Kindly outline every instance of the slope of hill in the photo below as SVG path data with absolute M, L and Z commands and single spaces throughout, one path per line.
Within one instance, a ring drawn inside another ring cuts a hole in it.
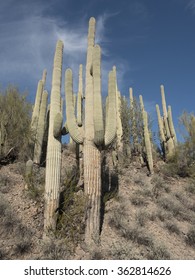
M 43 231 L 43 209 L 44 167 L 34 166 L 34 176 L 31 186 L 27 188 L 24 178 L 24 166 L 19 162 L 0 167 L 0 259 L 7 259 L 195 259 L 195 188 L 186 178 L 172 177 L 161 171 L 166 164 L 159 162 L 156 166 L 154 175 L 148 176 L 147 168 L 135 163 L 127 164 L 116 171 L 112 166 L 111 161 L 107 155 L 107 162 L 104 169 L 105 173 L 103 184 L 104 190 L 104 197 L 102 202 L 103 218 L 100 244 L 88 251 L 83 241 L 84 225 L 84 202 L 82 185 L 75 185 L 77 175 L 75 171 L 76 160 L 73 152 L 65 146 L 63 150 L 62 169 L 62 207 L 57 230 L 51 234 L 51 239 L 42 239 Z

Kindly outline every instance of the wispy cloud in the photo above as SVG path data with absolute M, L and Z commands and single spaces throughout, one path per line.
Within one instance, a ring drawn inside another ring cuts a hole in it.
M 192 11 L 194 14 L 195 12 L 195 0 L 192 0 L 188 1 L 188 2 L 186 6 L 186 9 L 188 9 Z
M 38 5 L 35 10 L 33 6 L 21 5 L 19 9 L 15 8 L 10 10 L 9 17 L 4 17 L 5 11 L 13 4 L 13 0 L 8 0 L 6 6 L 5 3 L 0 15 L 2 20 L 0 25 L 1 27 L 0 43 L 1 47 L 0 58 L 1 63 L 0 72 L 1 81 L 5 83 L 17 82 L 25 84 L 25 81 L 31 80 L 30 85 L 41 78 L 41 73 L 44 68 L 48 68 L 48 79 L 51 79 L 51 74 L 53 62 L 53 56 L 57 40 L 60 39 L 64 42 L 64 68 L 71 67 L 75 72 L 80 63 L 85 63 L 86 58 L 87 40 L 87 30 L 88 28 L 86 22 L 82 22 L 77 26 L 71 27 L 70 23 L 63 21 L 57 17 L 50 17 L 43 15 L 45 7 Z M 98 43 L 101 43 L 101 39 L 103 38 L 105 17 L 100 16 L 97 21 L 97 31 Z
M 29 91 L 32 96 L 33 101 L 36 90 L 37 81 L 42 78 L 42 72 L 45 67 L 48 71 L 46 87 L 50 92 L 51 86 L 51 82 L 54 52 L 56 43 L 58 39 L 62 40 L 64 43 L 62 92 L 64 90 L 64 70 L 69 67 L 72 68 L 74 76 L 74 90 L 77 91 L 79 64 L 85 64 L 86 60 L 88 24 L 85 17 L 84 17 L 73 25 L 69 22 L 56 15 L 52 15 L 46 12 L 50 7 L 52 0 L 48 6 L 46 1 L 41 2 L 36 0 L 31 2 L 27 1 L 21 1 L 20 9 L 13 5 L 14 0 L 7 0 L 2 7 L 0 14 L 0 24 L 1 28 L 0 37 L 0 43 L 1 47 L 0 58 L 1 63 L 0 72 L 1 81 L 5 87 L 8 83 L 13 83 Z M 107 21 L 113 14 L 104 13 L 96 18 L 96 43 L 100 44 L 102 48 L 102 87 L 107 93 L 108 73 L 115 64 L 118 70 L 118 82 L 122 84 L 125 63 L 119 59 L 108 57 L 108 50 L 104 43 L 108 43 L 105 30 Z M 5 15 L 5 10 L 10 10 L 7 18 Z

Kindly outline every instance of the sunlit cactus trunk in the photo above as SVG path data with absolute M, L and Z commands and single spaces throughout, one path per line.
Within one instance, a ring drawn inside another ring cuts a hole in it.
M 79 144 L 83 144 L 84 186 L 84 190 L 87 200 L 86 211 L 85 241 L 87 245 L 95 244 L 99 241 L 100 227 L 101 189 L 101 149 L 105 146 L 109 145 L 114 139 L 116 135 L 116 81 L 114 71 L 109 72 L 109 87 L 107 116 L 105 130 L 104 126 L 101 93 L 101 50 L 98 45 L 94 45 L 95 39 L 95 19 L 91 18 L 89 22 L 87 58 L 86 67 L 85 98 L 85 111 L 84 128 L 79 126 L 74 114 L 74 108 L 72 98 L 73 92 L 72 77 L 72 73 L 71 69 L 67 69 L 65 75 L 66 109 L 66 114 L 68 130 L 74 141 Z
M 48 95 L 47 91 L 44 91 L 42 95 L 42 98 L 40 108 L 39 116 L 38 120 L 36 137 L 34 149 L 34 160 L 33 158 L 34 163 L 39 164 L 40 164 L 42 152 L 43 142 L 44 134 L 46 126 L 46 121 L 47 105 Z
M 41 79 L 38 83 L 36 95 L 35 102 L 32 114 L 31 124 L 31 128 L 33 132 L 34 136 L 34 140 L 35 138 L 37 129 L 39 114 L 40 106 L 42 97 L 43 87 L 43 82 Z
M 167 109 L 165 95 L 164 91 L 164 87 L 162 84 L 160 87 L 162 101 L 163 117 L 161 117 L 159 107 L 160 106 L 156 105 L 157 115 L 158 117 L 159 131 L 161 143 L 161 145 L 163 148 L 164 158 L 167 159 L 173 155 L 175 151 L 175 147 L 177 146 L 177 140 L 175 131 L 172 119 L 172 115 L 171 108 L 172 107 L 168 106 L 168 112 Z
M 46 234 L 49 229 L 54 230 L 56 227 L 57 209 L 59 205 L 59 197 L 60 181 L 61 159 L 61 135 L 60 131 L 58 137 L 54 137 L 55 124 L 57 115 L 61 114 L 61 97 L 60 93 L 61 87 L 62 63 L 63 49 L 63 43 L 60 41 L 58 41 L 56 47 L 56 52 L 55 52 L 53 69 L 52 84 L 50 105 L 50 109 L 49 130 L 47 151 L 46 168 L 45 198 L 44 221 L 44 230 Z
M 146 111 L 145 111 L 143 99 L 142 95 L 139 96 L 139 97 L 141 113 L 142 114 L 143 128 L 143 134 L 144 142 L 143 140 L 144 147 L 142 147 L 142 151 L 144 149 L 146 156 L 147 164 L 150 174 L 153 174 L 153 159 L 152 148 L 152 144 L 150 132 L 148 125 L 148 115 Z
M 138 155 L 140 154 L 139 144 L 138 139 L 136 123 L 135 108 L 135 101 L 133 95 L 133 89 L 131 88 L 129 88 L 130 105 L 130 115 L 132 126 L 131 128 L 133 141 L 133 146 L 135 154 Z
M 95 39 L 95 19 L 91 18 L 89 23 L 88 40 L 88 45 L 86 67 L 86 76 L 85 99 L 85 134 L 83 151 L 84 153 L 84 188 L 87 199 L 86 217 L 85 240 L 87 244 L 93 241 L 97 242 L 99 237 L 100 225 L 100 214 L 101 192 L 101 162 L 100 151 L 94 143 L 94 115 L 93 111 L 94 109 L 93 80 L 92 71 L 93 51 Z M 100 83 L 96 85 L 100 88 Z M 98 96 L 101 92 L 97 92 Z M 99 103 L 98 106 L 102 106 Z M 100 118 L 102 116 L 97 116 Z M 99 141 L 99 139 L 96 140 Z
M 143 116 L 144 132 L 144 139 L 146 152 L 147 162 L 150 173 L 151 174 L 153 174 L 154 173 L 153 168 L 153 163 L 152 148 L 151 144 L 149 131 L 148 126 L 148 116 L 146 111 L 143 111 Z

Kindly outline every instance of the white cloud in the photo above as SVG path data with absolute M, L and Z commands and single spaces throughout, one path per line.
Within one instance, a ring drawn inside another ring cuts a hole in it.
M 53 58 L 57 39 L 61 39 L 64 43 L 63 65 L 62 88 L 62 93 L 64 90 L 64 72 L 69 67 L 72 69 L 74 77 L 74 91 L 77 91 L 78 76 L 79 64 L 85 64 L 86 60 L 88 24 L 85 19 L 85 17 L 72 27 L 71 22 L 67 22 L 56 16 L 48 16 L 45 12 L 48 7 L 45 3 L 41 4 L 40 1 L 33 1 L 29 7 L 27 1 L 22 1 L 19 10 L 12 0 L 7 0 L 0 13 L 0 18 L 4 20 L 0 22 L 2 30 L 0 34 L 0 43 L 1 47 L 0 58 L 1 63 L 0 72 L 0 82 L 5 86 L 9 83 L 14 83 L 20 87 L 18 88 L 27 89 L 30 93 L 33 102 L 38 80 L 42 78 L 42 71 L 46 68 L 48 72 L 47 76 L 46 87 L 50 93 L 52 76 Z M 119 88 L 122 83 L 126 63 L 116 58 L 113 59 L 104 44 L 109 42 L 106 36 L 106 23 L 109 18 L 115 15 L 105 13 L 96 18 L 96 43 L 100 44 L 102 51 L 102 85 L 103 93 L 107 95 L 108 73 L 115 64 L 118 70 L 118 80 Z M 4 14 L 9 8 L 9 13 L 6 18 Z
M 187 8 L 194 10 L 195 10 L 195 0 L 190 0 L 188 4 L 187 3 Z

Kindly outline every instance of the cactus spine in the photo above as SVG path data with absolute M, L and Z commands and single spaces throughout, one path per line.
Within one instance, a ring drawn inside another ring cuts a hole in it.
M 67 68 L 65 75 L 65 80 L 66 102 L 68 110 L 66 110 L 67 123 L 70 135 L 76 143 L 81 144 L 83 143 L 83 152 L 84 156 L 83 160 L 84 168 L 84 190 L 87 197 L 86 216 L 85 241 L 88 245 L 98 241 L 100 232 L 100 216 L 101 194 L 101 148 L 104 144 L 108 146 L 115 137 L 116 133 L 116 83 L 113 70 L 109 74 L 109 94 L 107 118 L 105 131 L 104 128 L 101 95 L 101 51 L 98 45 L 95 46 L 95 19 L 91 18 L 89 22 L 88 37 L 88 43 L 86 69 L 85 98 L 85 111 L 84 130 L 78 126 L 74 115 L 72 100 L 72 71 Z
M 55 229 L 56 225 L 56 217 L 57 219 L 56 211 L 58 207 L 59 203 L 60 176 L 61 158 L 61 134 L 56 138 L 53 133 L 54 131 L 54 124 L 56 116 L 61 113 L 61 98 L 60 94 L 61 86 L 62 64 L 63 46 L 62 41 L 58 41 L 56 47 L 54 59 L 53 69 L 52 84 L 50 106 L 49 132 L 47 149 L 46 170 L 45 196 L 44 222 L 44 230 L 46 234 L 49 229 Z

